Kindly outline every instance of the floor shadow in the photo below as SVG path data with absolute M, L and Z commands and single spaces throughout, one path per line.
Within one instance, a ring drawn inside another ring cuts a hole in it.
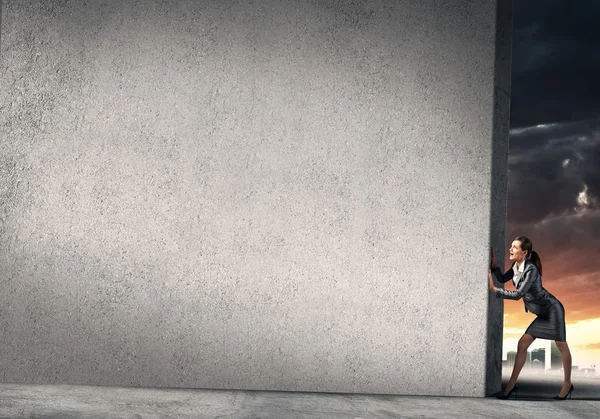
M 552 398 L 560 391 L 562 384 L 562 377 L 556 376 L 542 376 L 538 377 L 523 377 L 519 378 L 519 388 L 516 400 L 539 401 L 545 401 L 560 402 Z M 577 400 L 600 401 L 600 377 L 579 377 L 573 376 L 571 380 L 574 386 L 574 389 L 569 400 Z M 502 380 L 502 389 L 507 385 L 508 378 Z

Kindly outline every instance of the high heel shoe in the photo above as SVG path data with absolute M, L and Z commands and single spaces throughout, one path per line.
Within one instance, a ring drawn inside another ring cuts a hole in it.
M 505 395 L 504 394 L 496 396 L 498 399 L 502 399 L 504 400 L 509 399 L 513 392 L 514 390 L 515 394 L 515 398 L 516 400 L 517 396 L 519 385 L 520 384 L 516 383 L 515 384 L 511 390 Z
M 556 400 L 564 400 L 568 397 L 567 396 L 571 399 L 571 394 L 574 388 L 573 384 L 571 384 L 571 386 L 568 392 L 564 397 L 559 397 L 561 396 L 557 395 L 553 398 Z

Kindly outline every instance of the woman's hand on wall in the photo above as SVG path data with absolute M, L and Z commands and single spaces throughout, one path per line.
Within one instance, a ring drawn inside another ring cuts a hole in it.
M 493 269 L 499 268 L 498 267 L 498 266 L 496 258 L 495 251 L 492 245 L 491 250 L 491 264 Z
M 494 293 L 496 291 L 496 287 L 494 285 L 491 270 L 488 270 L 488 275 L 489 285 L 490 291 L 491 289 Z

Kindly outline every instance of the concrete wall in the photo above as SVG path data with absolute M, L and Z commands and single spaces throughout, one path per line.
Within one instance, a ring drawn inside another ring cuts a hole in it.
M 478 396 L 500 389 L 501 303 L 487 292 L 487 271 L 490 241 L 495 244 L 503 261 L 510 66 L 511 3 L 479 0 L 327 1 L 264 0 L 256 1 L 4 1 L 2 7 L 0 108 L 0 382 L 10 382 Z

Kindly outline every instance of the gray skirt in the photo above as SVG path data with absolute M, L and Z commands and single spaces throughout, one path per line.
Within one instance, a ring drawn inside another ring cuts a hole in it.
M 530 324 L 525 333 L 533 336 L 537 338 L 552 340 L 560 342 L 566 342 L 566 336 L 565 313 L 562 303 L 558 300 L 554 299 L 553 303 L 544 311 L 537 315 L 536 319 Z

